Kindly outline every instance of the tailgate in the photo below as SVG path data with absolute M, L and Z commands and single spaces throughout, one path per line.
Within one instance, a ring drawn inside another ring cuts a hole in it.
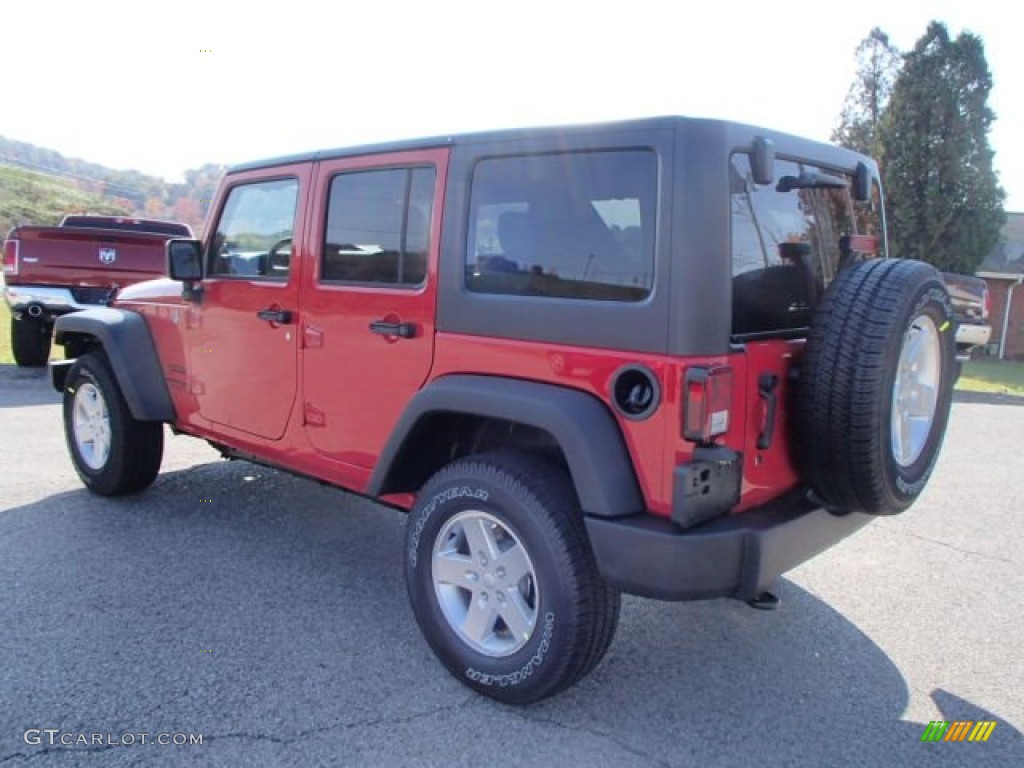
M 164 246 L 167 238 L 160 235 L 80 228 L 23 227 L 18 229 L 20 260 L 18 277 L 9 281 L 13 284 L 108 286 L 113 284 L 124 285 L 141 281 L 164 274 L 165 268 Z

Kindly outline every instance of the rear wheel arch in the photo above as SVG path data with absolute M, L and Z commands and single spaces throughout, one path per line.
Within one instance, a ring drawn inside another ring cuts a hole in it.
M 615 418 L 603 402 L 584 392 L 544 383 L 475 375 L 453 375 L 440 378 L 419 392 L 407 406 L 381 455 L 368 489 L 372 495 L 417 491 L 443 465 L 476 452 L 508 449 L 538 454 L 567 468 L 584 512 L 608 518 L 642 512 L 645 507 L 631 457 Z

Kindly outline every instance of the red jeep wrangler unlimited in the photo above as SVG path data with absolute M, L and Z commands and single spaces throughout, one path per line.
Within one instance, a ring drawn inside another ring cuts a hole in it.
M 887 258 L 876 166 L 870 159 L 833 146 L 727 122 L 666 118 L 586 127 L 522 130 L 306 154 L 235 167 L 224 179 L 204 242 L 180 240 L 168 243 L 169 276 L 123 289 L 113 306 L 59 317 L 55 334 L 71 361 L 53 364 L 71 458 L 86 487 L 105 496 L 139 491 L 153 482 L 161 462 L 163 424 L 211 442 L 223 455 L 287 469 L 409 510 L 404 566 L 410 602 L 426 639 L 446 667 L 469 687 L 507 703 L 533 702 L 576 683 L 600 662 L 614 635 L 622 592 L 673 600 L 730 596 L 768 607 L 772 579 L 854 532 L 878 514 L 896 514 L 913 503 L 932 471 L 945 432 L 954 372 L 954 322 L 941 276 L 925 263 Z

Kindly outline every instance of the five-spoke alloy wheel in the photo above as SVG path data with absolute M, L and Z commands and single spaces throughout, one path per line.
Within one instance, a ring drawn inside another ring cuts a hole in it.
M 163 448 L 163 425 L 158 422 L 141 421 L 133 417 L 105 355 L 97 349 L 79 357 L 69 370 L 65 383 L 63 403 L 65 435 L 74 467 L 85 485 L 99 495 L 121 495 L 140 491 L 152 483 L 159 471 Z
M 423 486 L 407 523 L 405 577 L 411 605 L 426 640 L 449 671 L 465 685 L 505 703 L 524 704 L 553 695 L 584 677 L 601 660 L 614 637 L 621 596 L 600 577 L 587 539 L 576 494 L 565 469 L 536 455 L 508 452 L 474 456 L 458 460 L 440 470 Z

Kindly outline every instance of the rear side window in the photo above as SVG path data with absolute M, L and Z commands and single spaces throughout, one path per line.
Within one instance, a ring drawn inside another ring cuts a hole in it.
M 859 233 L 849 188 L 806 188 L 781 191 L 778 184 L 759 186 L 753 182 L 747 154 L 735 154 L 731 161 L 731 214 L 733 318 L 733 334 L 742 336 L 799 332 L 809 326 L 814 309 L 839 268 L 841 236 Z M 775 162 L 776 182 L 786 176 L 799 177 L 803 174 L 822 174 L 835 177 L 834 171 L 786 160 Z
M 338 174 L 331 182 L 320 275 L 321 281 L 388 284 L 398 287 L 419 285 L 426 279 L 430 226 L 436 173 L 434 167 L 394 168 Z
M 641 301 L 650 295 L 653 286 L 655 213 L 657 186 L 657 162 L 653 151 L 627 150 L 490 158 L 477 163 L 473 173 L 466 267 L 466 286 L 475 292 L 562 298 L 621 301 Z
M 235 276 L 253 278 L 286 279 L 289 274 L 299 183 L 295 177 L 237 185 L 230 190 L 210 245 L 209 262 L 209 274 L 216 276 Z

